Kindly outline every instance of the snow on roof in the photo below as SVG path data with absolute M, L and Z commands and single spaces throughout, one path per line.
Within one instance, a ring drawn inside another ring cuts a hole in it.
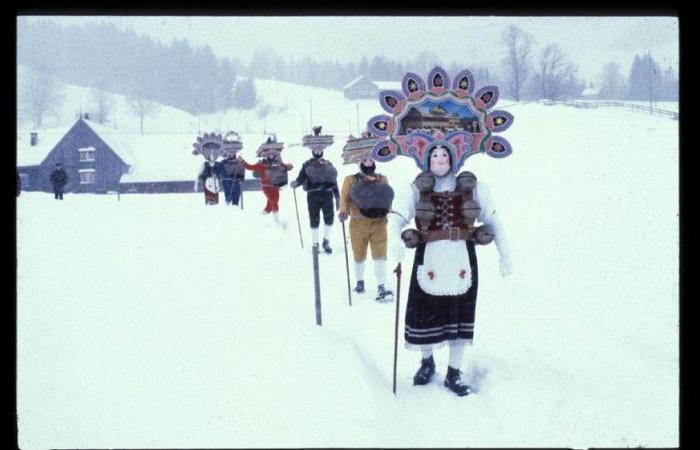
M 132 164 L 133 156 L 135 148 L 138 148 L 138 142 L 140 135 L 136 132 L 117 129 L 100 124 L 84 119 L 84 121 L 126 164 Z
M 17 160 L 16 165 L 19 167 L 34 166 L 38 166 L 65 135 L 75 123 L 70 126 L 59 128 L 18 131 L 16 140 L 17 150 Z M 31 145 L 31 133 L 37 133 L 37 144 L 34 146 Z
M 372 81 L 377 87 L 380 91 L 385 90 L 396 90 L 401 91 L 401 82 L 391 81 Z
M 343 87 L 343 89 L 346 89 L 351 87 L 358 82 L 364 78 L 366 78 L 363 76 L 359 76 Z

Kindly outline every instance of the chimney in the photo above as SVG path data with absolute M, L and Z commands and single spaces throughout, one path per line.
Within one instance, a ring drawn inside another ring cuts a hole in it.
M 38 133 L 36 132 L 30 132 L 30 145 L 32 146 L 36 146 L 38 141 Z
M 90 120 L 90 114 L 88 113 L 84 113 L 84 119 L 86 120 Z

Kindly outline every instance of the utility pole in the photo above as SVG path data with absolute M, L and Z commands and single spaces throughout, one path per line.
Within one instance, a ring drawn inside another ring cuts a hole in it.
M 649 100 L 650 112 L 654 113 L 653 112 L 652 93 L 652 74 L 651 76 L 652 68 L 650 51 L 648 51 L 648 73 L 649 95 Z
M 313 116 L 312 101 L 310 97 L 309 101 L 310 105 L 310 127 L 313 127 Z
M 360 134 L 359 117 L 359 102 L 356 102 L 356 106 L 357 124 L 357 135 L 359 138 Z

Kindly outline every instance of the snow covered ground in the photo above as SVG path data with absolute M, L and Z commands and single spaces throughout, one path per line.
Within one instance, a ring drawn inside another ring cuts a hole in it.
M 301 249 L 291 189 L 281 190 L 281 214 L 288 224 L 284 230 L 259 213 L 265 203 L 260 192 L 245 192 L 244 209 L 205 205 L 201 194 L 66 195 L 62 203 L 46 193 L 22 192 L 17 207 L 18 296 L 17 308 L 19 444 L 21 448 L 92 447 L 554 447 L 632 446 L 673 447 L 678 445 L 678 121 L 627 110 L 611 109 L 584 110 L 531 103 L 508 106 L 516 121 L 503 135 L 513 144 L 514 155 L 501 161 L 478 154 L 464 166 L 490 185 L 510 236 L 515 275 L 501 279 L 495 247 L 478 247 L 480 276 L 475 345 L 468 350 L 463 371 L 479 388 L 478 394 L 460 399 L 442 387 L 448 351 L 436 350 L 437 375 L 429 386 L 411 386 L 421 356 L 403 348 L 403 317 L 413 252 L 408 250 L 403 265 L 397 397 L 391 393 L 395 304 L 376 304 L 371 263 L 367 268 L 368 293 L 348 300 L 341 226 L 333 227 L 333 255 L 321 255 L 323 327 L 315 325 L 312 270 L 305 193 L 296 191 L 305 248 Z M 313 102 L 315 122 L 335 131 L 337 143 L 325 153 L 345 176 L 354 172 L 355 166 L 343 166 L 339 153 L 356 113 L 353 101 L 334 108 L 318 99 Z M 282 111 L 267 117 L 265 126 L 287 144 L 299 142 L 307 123 Z M 380 166 L 400 196 L 418 171 L 410 159 L 402 158 Z M 248 131 L 232 114 L 222 115 L 222 124 L 243 132 L 244 156 L 250 161 L 263 138 L 251 115 Z M 310 152 L 300 146 L 285 149 L 283 159 L 294 164 L 294 176 Z M 360 121 L 380 112 L 377 102 L 361 102 Z

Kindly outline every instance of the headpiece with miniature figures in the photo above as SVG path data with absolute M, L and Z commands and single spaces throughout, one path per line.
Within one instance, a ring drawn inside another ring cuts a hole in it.
M 344 164 L 349 164 L 358 163 L 368 157 L 372 157 L 372 151 L 377 144 L 382 138 L 377 136 L 373 136 L 368 131 L 364 131 L 361 136 L 357 138 L 350 134 L 346 144 L 343 148 L 341 156 L 344 160 Z
M 314 134 L 305 135 L 302 139 L 302 145 L 312 150 L 318 150 L 322 151 L 329 146 L 333 144 L 333 135 L 321 135 L 322 126 L 316 126 L 312 128 Z
M 384 90 L 379 93 L 380 106 L 391 115 L 378 115 L 367 120 L 368 131 L 379 137 L 371 152 L 371 158 L 381 162 L 390 161 L 399 155 L 412 157 L 420 170 L 429 170 L 429 152 L 438 146 L 448 150 L 452 156 L 452 172 L 456 173 L 468 157 L 478 153 L 484 153 L 495 158 L 502 158 L 512 154 L 512 147 L 506 139 L 493 133 L 505 131 L 513 123 L 513 115 L 503 110 L 492 110 L 499 97 L 499 88 L 493 85 L 484 86 L 477 90 L 472 72 L 462 69 L 451 82 L 446 70 L 435 66 L 428 75 L 427 83 L 415 73 L 407 72 L 402 81 L 402 91 Z
M 259 146 L 256 152 L 256 157 L 280 156 L 281 152 L 284 147 L 284 143 L 277 142 L 276 134 L 272 133 L 267 137 L 266 141 Z
M 206 133 L 202 136 L 198 136 L 193 144 L 194 150 L 191 152 L 195 155 L 202 155 L 208 161 L 215 161 L 218 157 L 228 158 L 235 155 L 238 151 L 242 149 L 242 143 L 239 135 L 234 131 L 229 131 L 225 136 L 215 133 Z

